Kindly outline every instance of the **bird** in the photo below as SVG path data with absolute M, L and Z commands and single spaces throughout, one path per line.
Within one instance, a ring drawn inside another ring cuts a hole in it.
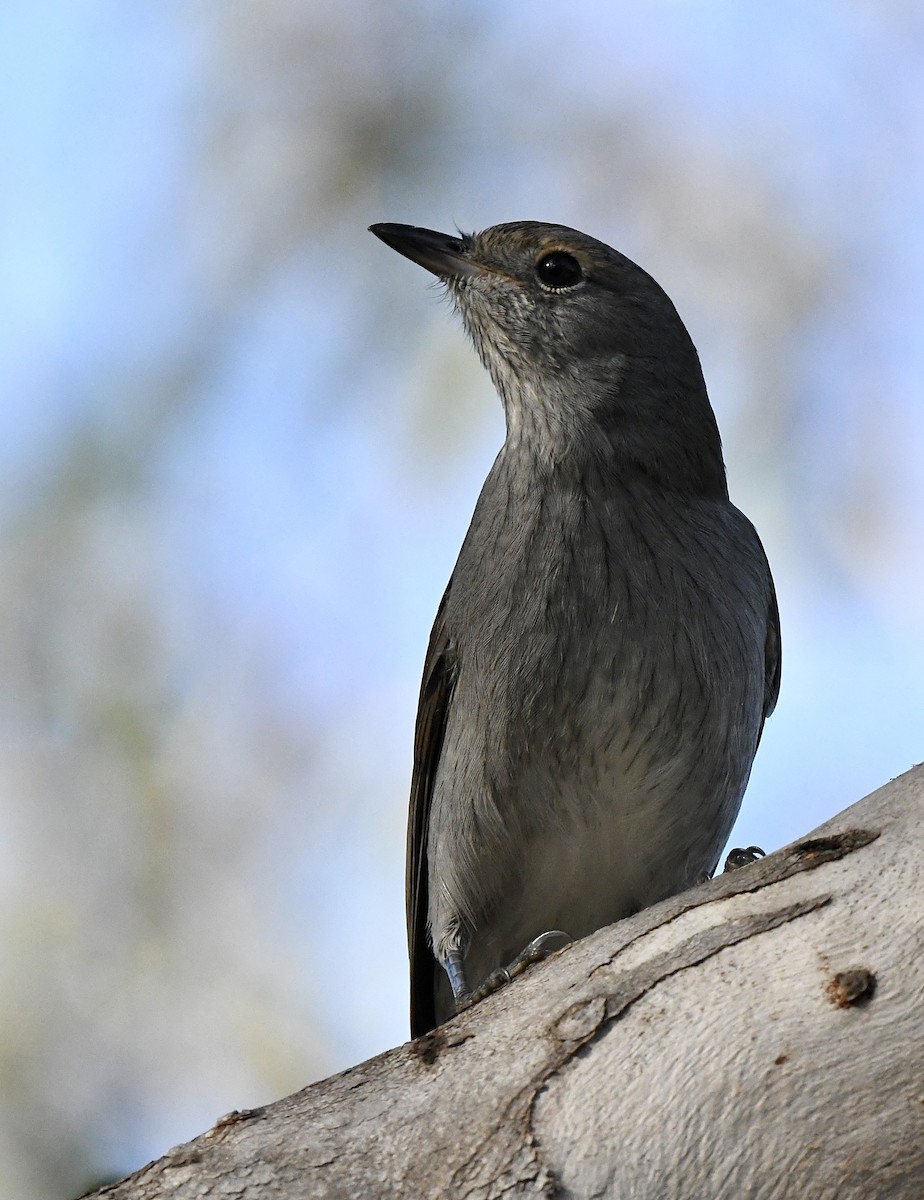
M 780 693 L 781 639 L 776 593 L 766 554 L 751 521 L 730 502 L 720 436 L 695 346 L 672 301 L 651 275 L 612 247 L 565 225 L 519 220 L 456 235 L 395 223 L 374 224 L 370 232 L 441 281 L 498 393 L 505 413 L 506 437 L 485 481 L 428 640 L 417 715 L 408 824 L 407 905 L 412 1038 L 429 1032 L 563 939 L 578 939 L 712 876 L 738 812 L 762 732 Z

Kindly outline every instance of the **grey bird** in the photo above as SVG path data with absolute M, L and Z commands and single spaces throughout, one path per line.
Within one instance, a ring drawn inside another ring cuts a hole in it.
M 711 876 L 737 814 L 765 722 L 776 702 L 780 679 L 780 632 L 774 585 L 764 551 L 752 524 L 729 500 L 720 438 L 694 345 L 672 302 L 651 276 L 613 248 L 568 227 L 524 220 L 456 236 L 399 224 L 374 224 L 373 234 L 442 280 L 504 404 L 507 437 L 486 479 L 429 639 L 417 718 L 408 833 L 407 908 L 411 970 L 411 1033 L 418 1037 L 452 1015 L 485 980 L 541 954 L 546 930 L 581 937 Z

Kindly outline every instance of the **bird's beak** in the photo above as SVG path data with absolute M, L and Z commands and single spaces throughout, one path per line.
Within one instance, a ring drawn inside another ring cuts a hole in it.
M 371 232 L 396 251 L 443 279 L 457 279 L 479 273 L 480 268 L 469 260 L 465 243 L 462 238 L 408 225 L 389 223 L 379 223 L 369 227 Z

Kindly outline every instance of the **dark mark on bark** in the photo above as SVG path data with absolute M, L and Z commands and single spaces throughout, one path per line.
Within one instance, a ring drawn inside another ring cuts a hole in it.
M 445 1034 L 441 1026 L 415 1039 L 411 1044 L 411 1051 L 424 1066 L 433 1066 L 446 1044 Z
M 449 1027 L 441 1026 L 419 1037 L 410 1043 L 411 1053 L 425 1066 L 432 1066 L 444 1051 L 462 1045 L 475 1035 L 468 1033 L 462 1033 Z
M 801 858 L 824 862 L 836 860 L 853 851 L 869 844 L 880 836 L 880 831 L 857 829 L 849 829 L 841 833 L 819 838 L 807 839 L 792 846 L 790 853 Z
M 836 1006 L 842 1008 L 866 1005 L 872 998 L 876 988 L 876 976 L 869 969 L 862 968 L 853 968 L 838 973 L 827 983 L 826 992 L 829 1000 Z

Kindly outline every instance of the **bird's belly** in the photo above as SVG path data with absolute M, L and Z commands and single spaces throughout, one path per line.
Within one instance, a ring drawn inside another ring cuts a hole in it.
M 684 791 L 672 781 L 652 782 L 627 776 L 624 762 L 618 761 L 599 780 L 577 779 L 568 783 L 547 778 L 544 788 L 536 776 L 531 794 L 522 793 L 520 804 L 542 814 L 522 839 L 517 836 L 501 869 L 499 900 L 485 912 L 473 931 L 466 955 L 467 976 L 475 984 L 496 967 L 512 960 L 531 939 L 548 930 L 560 928 L 576 940 L 689 886 L 713 868 L 718 851 L 727 836 L 734 812 L 707 811 L 722 807 L 721 798 Z M 693 774 L 677 763 L 678 775 Z

